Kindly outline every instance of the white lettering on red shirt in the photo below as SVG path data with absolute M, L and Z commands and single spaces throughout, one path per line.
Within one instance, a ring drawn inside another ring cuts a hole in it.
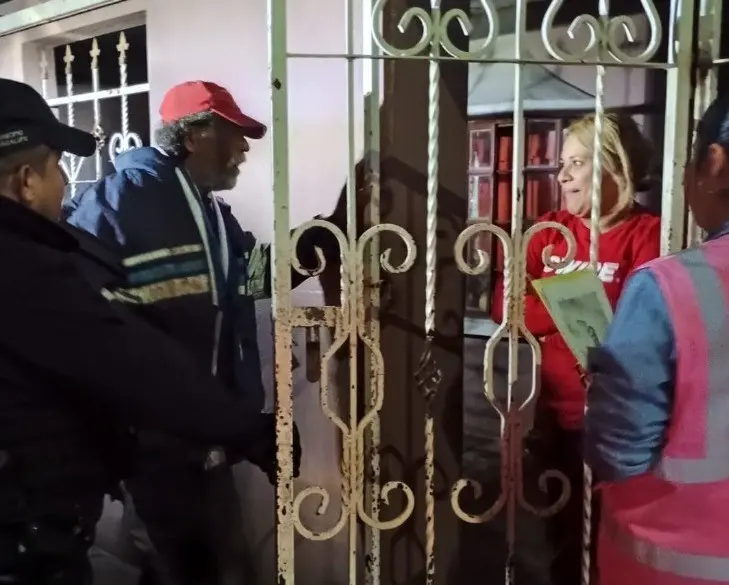
M 619 263 L 613 262 L 599 262 L 597 265 L 597 274 L 599 279 L 604 283 L 611 283 L 620 281 L 616 278 L 616 274 L 620 268 Z M 585 270 L 589 268 L 589 262 L 583 261 L 573 260 L 563 267 L 556 270 L 547 265 L 544 266 L 543 273 L 548 274 L 553 272 L 556 274 L 568 274 L 577 271 Z M 550 263 L 555 264 L 563 261 L 564 259 L 558 256 L 551 256 Z

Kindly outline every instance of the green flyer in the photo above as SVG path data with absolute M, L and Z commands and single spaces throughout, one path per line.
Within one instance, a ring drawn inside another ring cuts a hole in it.
M 542 301 L 567 344 L 581 365 L 586 366 L 588 349 L 599 345 L 604 339 L 613 314 L 602 284 L 593 270 L 583 270 L 561 275 L 553 276 L 532 281 L 532 285 Z

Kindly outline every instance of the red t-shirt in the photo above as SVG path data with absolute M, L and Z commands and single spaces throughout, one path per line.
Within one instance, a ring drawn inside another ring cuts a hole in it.
M 576 366 L 576 359 L 558 332 L 551 318 L 540 300 L 528 286 L 525 302 L 525 323 L 530 332 L 540 339 L 542 350 L 541 385 L 540 406 L 556 411 L 558 423 L 564 428 L 573 429 L 581 427 L 585 405 L 585 395 Z M 660 218 L 637 206 L 630 218 L 600 236 L 598 274 L 605 287 L 607 297 L 614 309 L 629 273 L 646 262 L 659 256 L 660 244 Z M 544 265 L 541 252 L 548 245 L 552 245 L 552 260 L 566 258 L 567 242 L 556 229 L 545 229 L 535 235 L 530 242 L 527 254 L 527 271 L 530 279 L 537 279 L 554 275 L 555 270 Z M 564 225 L 574 233 L 577 246 L 575 260 L 555 273 L 563 274 L 588 268 L 589 262 L 590 230 L 581 219 L 565 211 L 545 213 L 538 221 L 553 221 Z M 502 321 L 503 285 L 497 282 L 493 305 L 493 319 L 498 322 Z

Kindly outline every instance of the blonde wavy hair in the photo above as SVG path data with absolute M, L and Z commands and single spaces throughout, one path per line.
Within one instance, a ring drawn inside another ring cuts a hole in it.
M 607 171 L 618 186 L 619 197 L 615 207 L 612 211 L 616 213 L 631 207 L 634 203 L 637 187 L 648 178 L 654 151 L 652 143 L 645 137 L 637 124 L 630 116 L 613 113 L 608 113 L 603 116 L 602 152 L 603 171 Z M 595 114 L 590 114 L 573 122 L 567 129 L 567 135 L 575 136 L 584 147 L 593 155 L 595 135 Z

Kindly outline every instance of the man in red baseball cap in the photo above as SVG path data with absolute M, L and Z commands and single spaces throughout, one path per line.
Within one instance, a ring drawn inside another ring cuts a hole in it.
M 248 139 L 258 140 L 264 137 L 267 129 L 264 124 L 243 113 L 229 92 L 218 84 L 205 81 L 191 81 L 175 86 L 165 94 L 159 110 L 162 124 L 157 134 L 157 142 L 167 153 L 179 156 L 186 153 L 186 168 L 199 188 L 220 191 L 232 189 L 236 184 L 240 165 L 245 162 L 245 156 L 249 149 Z
M 221 86 L 211 82 L 199 81 L 192 81 L 180 84 L 167 92 L 160 107 L 160 113 L 163 123 L 169 124 L 191 115 L 206 112 L 214 113 L 246 131 L 246 136 L 255 139 L 263 138 L 266 132 L 266 126 L 260 122 L 242 112 L 229 92 Z
M 227 204 L 213 193 L 233 189 L 252 140 L 263 138 L 266 125 L 243 113 L 227 89 L 208 81 L 189 81 L 171 88 L 160 106 L 161 125 L 156 134 L 157 148 L 143 147 L 123 153 L 115 160 L 116 172 L 71 201 L 66 210 L 68 223 L 93 235 L 120 252 L 127 272 L 126 287 L 113 291 L 113 297 L 184 346 L 200 366 L 222 381 L 231 392 L 246 401 L 251 412 L 260 412 L 265 403 L 257 341 L 255 300 L 270 295 L 270 248 L 241 227 Z M 156 583 L 167 585 L 215 585 L 256 582 L 243 533 L 240 504 L 231 468 L 216 445 L 190 445 L 168 436 L 140 430 L 136 475 L 124 485 L 157 553 L 150 557 Z M 316 246 L 322 250 L 330 266 L 339 260 L 338 243 L 327 229 L 309 229 L 299 243 L 298 256 L 304 266 L 317 267 Z M 340 204 L 330 221 L 343 227 L 344 206 Z M 260 465 L 272 478 L 275 472 L 275 453 L 271 453 L 270 466 Z M 306 279 L 297 272 L 292 272 L 293 287 Z

